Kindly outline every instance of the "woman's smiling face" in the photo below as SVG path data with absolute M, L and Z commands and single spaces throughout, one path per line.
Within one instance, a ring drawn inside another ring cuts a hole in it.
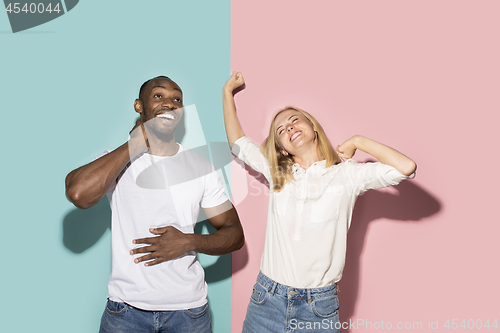
M 316 137 L 315 130 L 312 124 L 300 111 L 289 109 L 280 113 L 276 116 L 274 121 L 275 127 L 275 135 L 276 139 L 284 150 L 293 156 L 295 155 L 299 149 L 310 143 L 314 142 Z

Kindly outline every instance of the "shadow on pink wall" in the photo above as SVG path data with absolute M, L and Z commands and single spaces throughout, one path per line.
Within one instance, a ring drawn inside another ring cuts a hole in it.
M 387 219 L 392 220 L 396 223 L 420 223 L 424 219 L 435 214 L 441 210 L 441 204 L 439 200 L 427 191 L 418 185 L 417 181 L 407 180 L 389 190 L 369 191 L 359 197 L 355 206 L 351 227 L 349 231 L 346 264 L 342 279 L 339 283 L 340 289 L 340 316 L 341 322 L 348 322 L 355 314 L 356 305 L 359 299 L 361 258 L 368 234 L 368 227 L 370 222 L 380 219 Z M 255 219 L 265 218 L 266 205 L 261 201 L 266 194 L 262 193 L 258 196 L 247 196 L 239 209 L 240 216 L 249 216 L 242 220 L 244 227 L 247 242 L 243 248 L 233 253 L 233 275 L 243 269 L 245 277 L 240 276 L 237 281 L 233 281 L 233 293 L 237 292 L 238 297 L 232 301 L 239 302 L 233 315 L 236 322 L 233 326 L 233 331 L 239 331 L 245 315 L 245 311 L 254 281 L 254 278 L 258 272 L 258 264 L 261 254 L 260 245 L 255 243 L 256 239 L 263 242 L 266 227 L 255 230 Z M 237 160 L 238 164 L 245 168 L 248 178 L 256 180 L 262 185 L 269 187 L 264 176 Z M 257 258 L 253 258 L 254 264 L 250 263 L 250 256 L 257 254 Z M 353 333 L 348 329 L 342 329 L 342 333 Z M 251 277 L 245 276 L 250 273 Z
M 393 220 L 404 223 L 413 223 L 435 214 L 441 210 L 441 205 L 437 198 L 433 196 L 420 187 L 412 180 L 403 182 L 394 188 L 399 192 L 394 194 L 378 191 L 369 191 L 358 198 L 354 209 L 352 223 L 348 235 L 348 242 L 345 268 L 339 286 L 340 290 L 339 297 L 341 306 L 340 313 L 342 322 L 348 321 L 354 314 L 358 297 L 358 292 L 360 284 L 360 260 L 363 250 L 369 223 L 377 219 L 383 218 Z M 342 333 L 351 333 L 350 328 L 342 329 Z
M 246 241 L 244 246 L 240 250 L 233 252 L 232 271 L 233 274 L 241 270 L 246 267 L 249 261 L 249 257 L 248 242 Z M 256 171 L 247 165 L 239 159 L 235 159 L 235 162 L 245 169 L 250 179 L 255 179 L 261 184 L 269 188 L 269 184 L 265 177 L 260 173 Z M 244 200 L 250 200 L 255 199 L 251 197 L 248 197 Z M 260 261 L 262 253 L 260 252 L 258 257 Z M 266 230 L 261 230 L 264 235 Z M 244 233 L 245 231 L 245 224 L 244 226 Z M 246 232 L 249 232 L 248 228 Z M 258 270 L 255 276 L 257 276 Z

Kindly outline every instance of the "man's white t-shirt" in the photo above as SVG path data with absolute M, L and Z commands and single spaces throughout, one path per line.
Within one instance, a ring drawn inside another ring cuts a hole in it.
M 126 303 L 141 309 L 155 311 L 182 310 L 202 306 L 207 302 L 207 287 L 204 277 L 204 271 L 197 259 L 195 252 L 188 252 L 178 258 L 149 267 L 144 266 L 144 262 L 137 264 L 132 260 L 144 254 L 133 256 L 129 253 L 131 249 L 146 245 L 132 244 L 134 239 L 156 236 L 149 232 L 149 228 L 172 226 L 185 233 L 193 233 L 200 209 L 218 206 L 228 200 L 220 177 L 211 163 L 179 144 L 179 150 L 174 156 L 158 156 L 144 154 L 130 163 L 119 176 L 115 185 L 107 194 L 112 212 L 112 271 L 108 284 L 108 298 L 113 301 Z

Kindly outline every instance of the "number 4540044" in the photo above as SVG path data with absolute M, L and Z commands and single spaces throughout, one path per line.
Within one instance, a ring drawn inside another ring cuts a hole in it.
M 55 12 L 59 13 L 61 10 L 58 2 L 52 9 L 52 5 L 53 4 L 49 3 L 46 8 L 43 3 L 29 3 L 31 4 L 25 3 L 24 5 L 21 9 L 20 4 L 21 3 L 9 3 L 7 7 L 6 6 L 6 11 L 9 13 L 14 13 L 16 14 L 21 12 L 30 13 L 41 13 L 48 12 L 50 13 Z

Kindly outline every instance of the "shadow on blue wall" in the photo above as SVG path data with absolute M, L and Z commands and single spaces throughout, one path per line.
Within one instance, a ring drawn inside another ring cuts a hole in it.
M 76 208 L 70 211 L 63 219 L 63 243 L 66 248 L 74 253 L 79 254 L 92 247 L 103 235 L 107 229 L 111 227 L 111 211 L 107 197 L 103 197 L 95 206 L 85 210 Z M 216 262 L 208 266 L 204 266 L 205 272 L 205 278 L 207 283 L 216 282 L 229 278 L 231 275 L 231 254 L 219 256 Z M 217 230 L 206 220 L 197 223 L 195 229 L 195 233 L 200 234 L 205 227 L 210 234 Z
M 83 252 L 94 245 L 111 226 L 111 212 L 108 200 L 105 196 L 95 206 L 85 210 L 76 208 L 70 211 L 63 219 L 63 245 L 72 252 L 78 254 Z

